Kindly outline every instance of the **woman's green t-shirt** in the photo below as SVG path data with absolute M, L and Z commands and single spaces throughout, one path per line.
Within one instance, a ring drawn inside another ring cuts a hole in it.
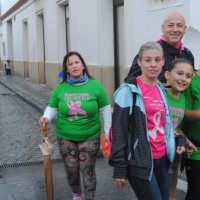
M 99 136 L 101 132 L 101 122 L 99 114 L 99 109 L 108 105 L 109 105 L 109 101 L 106 93 L 101 83 L 94 79 L 89 78 L 88 81 L 82 84 L 71 84 L 66 82 L 58 84 L 54 90 L 51 96 L 48 106 L 52 108 L 58 108 L 58 113 L 56 121 L 56 136 L 63 139 L 75 141 L 83 141 L 93 139 Z

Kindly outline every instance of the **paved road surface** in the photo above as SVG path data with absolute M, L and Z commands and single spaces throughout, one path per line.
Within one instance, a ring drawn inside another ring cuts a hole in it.
M 0 84 L 0 155 L 0 200 L 42 200 L 46 199 L 43 170 L 43 164 L 38 164 L 42 159 L 41 153 L 38 145 L 41 140 L 41 129 L 38 123 L 38 120 L 41 114 L 37 112 L 42 111 L 47 103 L 51 91 L 43 85 L 39 85 L 32 82 L 16 76 L 6 77 L 1 72 L 0 83 L 5 85 L 13 91 L 8 90 Z M 98 182 L 97 187 L 96 200 L 137 200 L 129 185 L 121 189 L 117 188 L 113 183 L 112 178 L 112 169 L 103 158 L 98 158 L 97 163 L 97 178 Z M 71 193 L 68 185 L 66 181 L 63 163 L 54 163 L 53 168 L 54 186 L 55 200 L 71 200 Z M 184 200 L 186 185 L 186 181 L 179 180 L 176 200 Z M 54 141 L 53 130 L 53 126 L 51 124 L 50 131 L 50 135 Z M 54 152 L 54 158 L 60 157 L 56 149 Z M 17 98 L 16 95 L 26 101 L 24 102 Z M 32 107 L 30 105 L 34 106 L 39 111 L 37 111 Z M 11 165 L 5 165 L 11 163 Z

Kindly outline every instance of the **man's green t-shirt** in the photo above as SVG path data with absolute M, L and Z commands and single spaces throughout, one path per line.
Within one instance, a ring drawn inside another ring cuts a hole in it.
M 193 110 L 200 109 L 200 76 L 195 71 L 195 75 L 191 82 L 190 86 L 184 91 L 184 93 L 186 100 L 186 110 Z M 184 134 L 192 141 L 198 142 L 200 145 L 200 120 L 197 120 L 193 121 L 185 122 L 183 128 Z M 191 157 L 191 159 L 198 160 L 200 160 L 200 146 L 198 146 L 198 151 L 194 152 Z
M 82 84 L 71 84 L 66 82 L 58 84 L 54 90 L 51 96 L 48 106 L 52 108 L 58 108 L 58 113 L 56 121 L 56 136 L 63 139 L 75 141 L 83 141 L 93 139 L 99 136 L 101 132 L 101 122 L 99 114 L 99 109 L 108 105 L 109 105 L 109 101 L 106 93 L 101 83 L 94 79 L 90 78 L 88 81 Z

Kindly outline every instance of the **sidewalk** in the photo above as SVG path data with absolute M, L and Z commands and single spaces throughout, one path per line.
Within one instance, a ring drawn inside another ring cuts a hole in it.
M 38 162 L 32 163 L 23 163 L 15 166 L 3 165 L 4 167 L 0 169 L 0 200 L 42 200 L 46 199 L 46 194 L 44 178 L 43 166 L 43 162 Z M 19 97 L 42 113 L 47 105 L 51 92 L 52 91 L 45 86 L 47 85 L 37 84 L 27 79 L 17 76 L 6 76 L 4 72 L 0 70 L 0 83 L 5 86 L 13 92 Z M 97 178 L 97 185 L 96 200 L 136 200 L 137 198 L 132 190 L 129 185 L 120 189 L 115 186 L 112 179 L 112 168 L 108 165 L 106 160 L 98 156 L 96 168 Z M 54 192 L 54 200 L 71 200 L 71 191 L 67 182 L 66 176 L 63 164 L 59 159 L 53 161 L 53 170 Z
M 31 105 L 41 113 L 43 113 L 43 112 L 46 107 L 48 103 L 49 98 L 51 94 L 52 89 L 51 91 L 46 85 L 42 84 L 39 84 L 35 83 L 28 79 L 25 79 L 19 76 L 6 76 L 4 71 L 0 71 L 0 82 L 5 86 L 8 88 L 18 96 L 29 104 Z
M 10 167 L 2 169 L 0 167 L 0 200 L 42 200 L 46 199 L 46 195 L 44 182 L 43 167 L 42 163 L 37 165 Z M 38 110 L 42 114 L 47 105 L 51 92 L 51 90 L 45 85 L 33 83 L 32 81 L 22 78 L 18 76 L 5 76 L 4 72 L 0 71 L 0 82 L 5 86 L 11 90 L 18 96 Z M 129 185 L 121 189 L 116 187 L 113 183 L 112 176 L 112 167 L 110 167 L 105 159 L 99 157 L 97 160 L 96 170 L 97 172 L 97 191 L 96 200 L 135 200 L 137 199 L 135 195 Z M 71 200 L 71 192 L 68 185 L 65 177 L 65 173 L 63 163 L 54 162 L 53 165 L 54 191 L 55 196 L 54 200 Z M 178 185 L 177 196 L 176 200 L 183 200 L 185 195 L 186 186 L 186 182 L 179 179 Z

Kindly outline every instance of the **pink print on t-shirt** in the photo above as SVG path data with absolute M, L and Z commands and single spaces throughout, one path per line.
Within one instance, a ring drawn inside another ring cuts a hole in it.
M 154 159 L 158 159 L 165 155 L 166 153 L 165 134 L 164 136 L 165 131 L 164 126 L 165 128 L 165 106 L 163 101 L 159 90 L 157 85 L 152 85 L 146 84 L 141 81 L 140 77 L 136 78 L 139 87 L 140 87 L 142 94 L 142 96 L 146 113 L 147 113 L 146 118 L 147 116 L 147 125 L 150 143 L 153 156 Z
M 72 102 L 74 101 L 69 101 L 68 106 L 70 110 L 69 113 L 69 115 L 74 115 L 75 118 L 78 119 L 78 113 L 83 114 L 81 115 L 86 115 L 86 113 L 83 109 L 79 108 L 81 107 L 81 102 L 80 101 Z
M 149 130 L 149 136 L 154 140 L 156 140 L 157 132 L 158 131 L 162 134 L 164 134 L 164 128 L 160 126 L 161 117 L 161 113 L 162 112 L 158 111 L 154 114 L 153 119 L 155 125 L 153 129 Z

